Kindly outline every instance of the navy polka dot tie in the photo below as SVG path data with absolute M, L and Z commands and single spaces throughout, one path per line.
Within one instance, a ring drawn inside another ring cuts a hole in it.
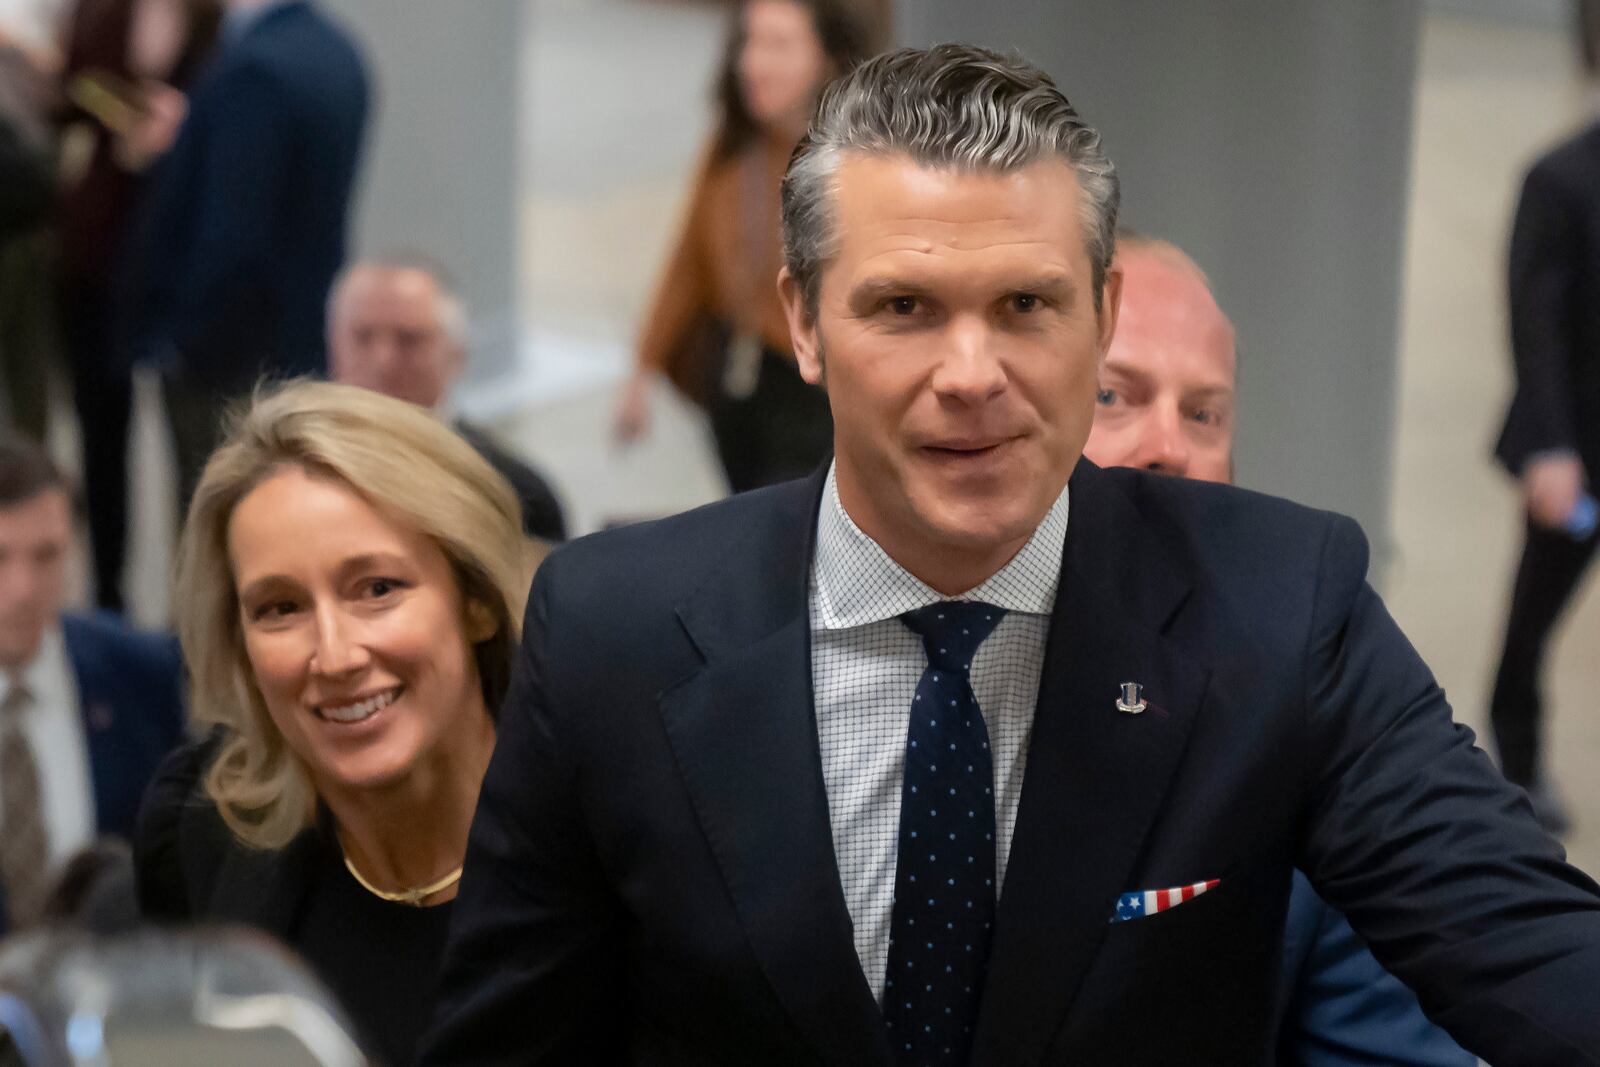
M 908 627 L 922 637 L 929 664 L 916 690 L 908 732 L 900 820 L 898 858 L 883 1008 L 893 1047 L 902 1066 L 966 1064 L 973 1037 L 992 938 L 996 896 L 993 767 L 987 730 L 968 678 L 973 656 L 1005 612 L 987 604 L 947 601 L 901 616 Z

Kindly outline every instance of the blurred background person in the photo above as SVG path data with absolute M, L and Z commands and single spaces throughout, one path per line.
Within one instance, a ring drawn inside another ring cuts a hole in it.
M 130 301 L 129 337 L 135 359 L 159 368 L 178 469 L 180 504 L 186 501 L 217 438 L 220 414 L 229 400 L 242 397 L 259 377 L 326 373 L 323 324 L 328 287 L 344 260 L 350 202 L 368 109 L 368 85 L 363 59 L 347 33 L 310 0 L 229 0 L 217 57 L 193 88 L 180 135 L 156 172 L 131 267 L 137 283 Z
M 1123 232 L 1117 239 L 1117 260 L 1124 275 L 1117 326 L 1101 372 L 1098 404 L 1084 456 L 1098 465 L 1136 467 L 1180 477 L 1232 483 L 1237 358 L 1234 326 L 1217 304 L 1205 274 L 1181 249 L 1166 241 Z M 1296 871 L 1288 908 L 1279 1006 L 1279 1063 L 1313 1067 L 1356 1067 L 1377 1063 L 1411 1067 L 1474 1067 L 1478 1062 L 1424 1016 L 1415 995 L 1379 964 L 1342 914 L 1327 906 L 1302 873 Z
M 369 389 L 419 405 L 444 419 L 482 455 L 514 488 L 521 504 L 524 531 L 552 543 L 566 539 L 566 522 L 558 500 L 542 476 L 498 444 L 482 429 L 454 412 L 449 392 L 466 367 L 470 331 L 465 306 L 444 269 L 422 256 L 392 255 L 362 261 L 345 269 L 334 283 L 328 311 L 328 347 L 331 376 L 337 381 Z
M 49 426 L 48 381 L 57 360 L 59 346 L 54 327 L 50 287 L 54 249 L 47 225 L 54 181 L 56 148 L 49 120 L 51 101 L 50 69 L 55 55 L 26 45 L 0 28 L 0 141 L 7 156 L 4 188 L 0 188 L 0 372 L 11 425 L 36 440 L 43 440 Z
M 111 618 L 78 616 L 63 611 L 64 586 L 72 539 L 71 503 L 66 482 L 40 446 L 22 438 L 0 440 L 0 897 L 0 930 L 30 925 L 41 917 L 55 873 L 65 859 L 103 835 L 131 836 L 142 795 L 161 761 L 180 739 L 184 720 L 181 669 L 176 644 L 168 637 L 132 633 Z
M 623 388 L 615 415 L 615 432 L 624 442 L 638 437 L 648 425 L 650 379 L 659 372 L 706 411 L 729 487 L 738 492 L 810 473 L 831 451 L 832 421 L 824 392 L 803 382 L 797 370 L 776 289 L 780 260 L 779 189 L 790 155 L 808 123 L 821 87 L 864 57 L 868 41 L 853 9 L 840 0 L 745 0 L 737 6 L 718 90 L 722 117 L 693 188 L 685 225 L 663 274 L 639 344 L 636 370 Z
M 221 0 L 80 0 L 71 12 L 58 93 L 64 107 L 62 182 L 58 212 L 61 330 L 81 440 L 83 480 L 92 553 L 95 598 L 101 607 L 120 612 L 123 608 L 122 580 L 127 541 L 129 433 L 133 402 L 132 370 L 127 353 L 116 349 L 114 326 L 125 241 L 150 167 L 175 139 L 186 109 L 184 93 L 210 53 L 222 16 Z
M 424 1023 L 479 788 L 495 739 L 493 716 L 507 684 L 531 568 L 515 497 L 507 483 L 462 439 L 412 404 L 346 385 L 300 382 L 257 400 L 212 458 L 193 498 L 181 543 L 176 600 L 196 719 L 211 734 L 168 759 L 146 801 L 135 849 L 141 905 L 152 919 L 237 920 L 262 928 L 298 950 L 344 1003 L 368 1045 L 386 1063 L 407 1064 Z
M 1521 484 L 1524 512 L 1524 543 L 1511 594 L 1503 645 L 1490 704 L 1490 716 L 1501 764 L 1507 777 L 1528 789 L 1541 820 L 1553 833 L 1566 833 L 1571 819 L 1542 767 L 1543 694 L 1540 677 L 1550 634 L 1588 567 L 1600 538 L 1596 525 L 1593 472 L 1600 469 L 1600 304 L 1593 298 L 1600 280 L 1600 252 L 1587 236 L 1600 222 L 1600 126 L 1598 122 L 1540 157 L 1524 178 L 1512 230 L 1508 277 L 1510 336 L 1516 387 L 1494 454 Z

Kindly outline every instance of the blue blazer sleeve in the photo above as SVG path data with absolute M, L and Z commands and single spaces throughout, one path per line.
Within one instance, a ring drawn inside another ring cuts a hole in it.
M 1285 942 L 1286 1011 L 1282 1023 L 1279 1063 L 1286 1067 L 1476 1067 L 1478 1059 L 1461 1048 L 1423 1015 L 1415 994 L 1382 968 L 1342 915 L 1333 910 L 1317 894 L 1303 874 L 1296 871 L 1290 899 Z
M 1326 534 L 1305 661 L 1305 765 L 1311 778 L 1299 866 L 1330 905 L 1344 913 L 1383 966 L 1417 991 L 1424 1011 L 1464 1046 L 1491 1063 L 1560 1067 L 1600 1063 L 1600 1018 L 1592 976 L 1600 970 L 1600 886 L 1564 861 L 1563 849 L 1541 830 L 1523 793 L 1509 788 L 1467 728 L 1454 723 L 1443 692 L 1366 581 L 1366 544 L 1354 522 L 1337 517 Z

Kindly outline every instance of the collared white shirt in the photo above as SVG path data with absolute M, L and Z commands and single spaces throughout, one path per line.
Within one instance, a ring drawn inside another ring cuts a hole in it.
M 244 37 L 255 24 L 273 10 L 288 4 L 292 0 L 267 0 L 257 5 L 241 9 L 231 9 L 225 15 L 220 37 L 224 46 L 229 46 L 236 43 Z
M 910 705 L 927 663 L 922 642 L 897 616 L 944 599 L 983 601 L 1008 610 L 974 657 L 969 678 L 988 730 L 994 761 L 997 879 L 1003 888 L 1042 670 L 1048 626 L 1056 598 L 1069 506 L 1065 488 L 1025 546 L 1005 567 L 970 592 L 947 599 L 902 568 L 851 520 L 838 498 L 834 471 L 830 469 L 822 497 L 810 586 L 811 668 L 819 744 L 835 851 L 859 960 L 873 993 L 881 1000 L 886 967 L 897 860 L 899 818 Z
M 38 652 L 20 674 L 31 699 L 17 712 L 22 718 L 24 734 L 32 747 L 41 780 L 43 813 L 48 837 L 50 862 L 53 866 L 94 841 L 96 830 L 91 773 L 77 685 L 60 628 L 53 628 L 45 632 Z M 15 683 L 11 672 L 0 671 L 0 707 L 8 698 Z

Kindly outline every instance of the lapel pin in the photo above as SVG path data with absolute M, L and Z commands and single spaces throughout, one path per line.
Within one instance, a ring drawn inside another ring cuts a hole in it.
M 1115 704 L 1120 712 L 1136 715 L 1146 711 L 1147 703 L 1141 696 L 1141 684 L 1134 682 L 1126 682 L 1121 685 L 1121 695 Z

